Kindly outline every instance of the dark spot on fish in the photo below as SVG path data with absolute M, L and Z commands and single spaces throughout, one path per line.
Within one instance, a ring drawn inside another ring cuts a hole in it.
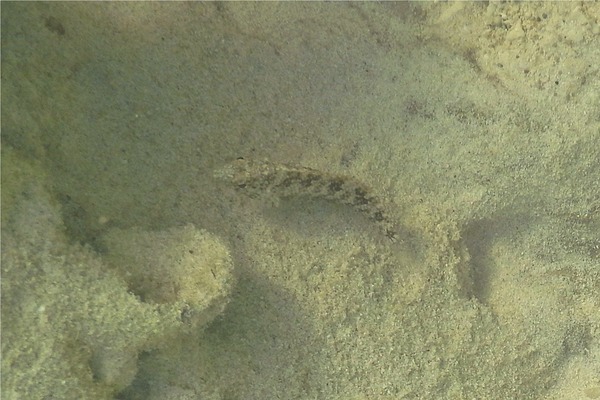
M 299 182 L 300 181 L 301 183 L 301 174 L 297 172 L 290 172 L 281 183 L 281 186 L 286 187 L 291 186 Z
M 320 179 L 319 175 L 315 174 L 308 174 L 305 178 L 300 181 L 300 182 L 303 187 L 308 187 L 312 186 L 314 182 L 320 180 Z
M 355 198 L 356 196 L 354 203 L 356 205 L 365 205 L 369 204 L 370 200 L 368 195 L 366 191 L 364 189 L 360 188 L 356 188 L 355 191 Z
M 333 192 L 338 192 L 342 190 L 343 188 L 343 181 L 337 179 L 333 179 L 330 183 L 329 185 L 329 189 Z
M 66 32 L 66 31 L 60 20 L 52 16 L 45 18 L 44 24 L 47 29 L 52 32 L 60 36 L 64 36 Z
M 386 230 L 386 237 L 392 241 L 395 241 L 396 237 L 396 233 L 394 231 L 387 229 Z

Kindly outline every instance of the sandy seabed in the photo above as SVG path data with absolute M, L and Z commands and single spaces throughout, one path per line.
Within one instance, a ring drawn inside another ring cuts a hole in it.
M 2 3 L 2 397 L 8 399 L 575 399 L 600 399 L 600 3 L 145 3 Z M 215 179 L 215 175 L 237 159 L 267 161 L 275 173 L 247 169 L 243 181 Z

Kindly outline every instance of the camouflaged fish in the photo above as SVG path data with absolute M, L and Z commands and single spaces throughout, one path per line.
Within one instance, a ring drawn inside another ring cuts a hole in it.
M 374 195 L 369 187 L 348 176 L 331 174 L 310 168 L 269 162 L 270 161 L 256 161 L 240 158 L 216 171 L 214 176 L 232 183 L 239 190 L 245 191 L 250 196 L 263 196 L 267 193 L 281 198 L 290 197 L 303 197 L 320 198 L 350 205 L 365 214 L 382 229 L 385 235 L 391 240 L 395 240 L 396 233 L 391 222 L 386 215 L 383 202 Z

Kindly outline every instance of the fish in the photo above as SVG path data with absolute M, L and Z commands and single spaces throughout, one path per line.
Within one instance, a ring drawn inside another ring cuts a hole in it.
M 236 189 L 244 192 L 251 197 L 258 197 L 269 195 L 279 198 L 304 197 L 323 199 L 350 206 L 364 214 L 381 229 L 383 233 L 389 240 L 393 241 L 397 240 L 397 231 L 392 220 L 388 215 L 389 204 L 376 194 L 374 190 L 365 184 L 348 175 L 335 174 L 303 166 L 297 166 L 265 160 L 254 160 L 243 158 L 239 158 L 221 168 L 214 171 L 215 178 L 229 182 Z

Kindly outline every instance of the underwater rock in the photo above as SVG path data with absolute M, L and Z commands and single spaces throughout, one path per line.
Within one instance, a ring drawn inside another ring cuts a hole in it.
M 137 228 L 125 229 L 113 229 L 104 236 L 103 242 L 107 249 L 105 260 L 119 272 L 127 282 L 131 291 L 140 297 L 144 302 L 161 305 L 171 305 L 180 309 L 184 321 L 196 327 L 203 326 L 223 311 L 227 303 L 233 282 L 232 269 L 233 265 L 228 250 L 220 240 L 204 230 L 198 230 L 192 224 L 162 231 L 152 232 Z
M 150 234 L 136 229 L 110 232 L 106 241 L 111 251 L 104 260 L 88 247 L 69 243 L 56 202 L 39 181 L 18 186 L 19 192 L 9 210 L 3 210 L 2 241 L 2 318 L 3 322 L 2 359 L 2 394 L 8 398 L 42 398 L 109 399 L 131 383 L 137 372 L 137 357 L 142 352 L 166 346 L 190 328 L 205 325 L 224 309 L 232 282 L 231 275 L 232 264 L 226 247 L 209 234 L 189 226 Z

